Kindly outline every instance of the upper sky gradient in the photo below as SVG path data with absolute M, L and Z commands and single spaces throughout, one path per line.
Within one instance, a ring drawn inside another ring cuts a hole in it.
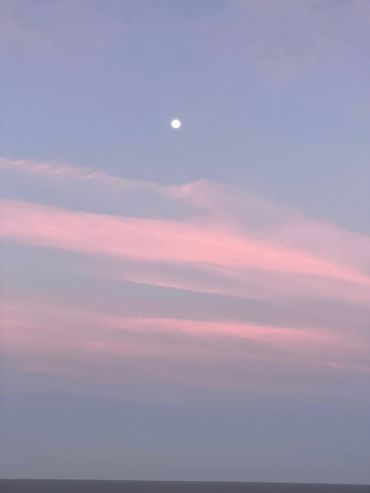
M 0 0 L 0 82 L 1 392 L 1 477 L 25 478 L 168 479 L 191 480 L 280 481 L 370 483 L 370 2 L 363 0 Z M 183 122 L 178 131 L 170 127 L 173 117 Z

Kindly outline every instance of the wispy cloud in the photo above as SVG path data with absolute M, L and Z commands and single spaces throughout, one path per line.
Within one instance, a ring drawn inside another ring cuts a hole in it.
M 139 190 L 143 201 L 151 194 L 152 203 L 164 196 L 172 200 L 175 207 L 180 202 L 188 205 L 187 217 L 175 220 L 161 218 L 133 217 L 92 213 L 17 200 L 4 200 L 2 204 L 1 232 L 3 236 L 19 242 L 126 260 L 135 260 L 134 264 L 104 268 L 107 274 L 117 278 L 163 286 L 244 297 L 298 296 L 311 295 L 367 301 L 369 297 L 370 239 L 352 232 L 341 230 L 333 225 L 303 217 L 295 212 L 239 190 L 219 184 L 203 181 L 181 185 L 165 186 L 157 183 L 129 180 L 89 168 L 1 158 L 0 170 L 15 174 L 15 183 L 19 174 L 26 174 L 36 179 L 41 176 L 65 185 L 66 195 L 71 182 L 85 182 L 121 191 L 126 200 L 128 190 Z M 212 274 L 212 277 L 191 275 L 191 271 Z M 138 200 L 133 196 L 133 209 Z M 184 276 L 184 267 L 189 270 Z
M 62 164 L 55 162 L 42 162 L 20 159 L 15 160 L 2 157 L 0 159 L 0 170 L 26 173 L 32 175 L 36 175 L 75 181 L 87 181 L 96 182 L 104 185 L 106 184 L 124 189 L 138 187 L 153 187 L 163 191 L 167 189 L 159 185 L 148 182 L 128 180 L 117 176 L 111 175 L 101 170 L 80 166 L 73 165 L 66 163 Z
M 122 365 L 135 361 L 140 362 L 140 374 L 153 377 L 156 381 L 170 380 L 175 383 L 182 383 L 189 373 L 189 360 L 202 375 L 202 385 L 225 387 L 235 384 L 239 387 L 251 385 L 256 377 L 243 371 L 236 379 L 232 373 L 223 377 L 222 382 L 217 382 L 214 372 L 208 373 L 207 369 L 212 361 L 217 362 L 224 368 L 225 363 L 239 373 L 244 365 L 253 365 L 265 374 L 265 383 L 272 384 L 274 370 L 283 364 L 286 371 L 298 371 L 296 378 L 297 384 L 306 372 L 316 372 L 320 370 L 325 373 L 348 371 L 366 373 L 370 369 L 366 349 L 350 334 L 332 334 L 314 329 L 300 329 L 237 323 L 230 321 L 196 320 L 172 318 L 116 317 L 104 313 L 62 310 L 55 306 L 47 306 L 7 304 L 3 306 L 2 319 L 4 327 L 3 342 L 7 357 L 3 364 L 17 368 L 23 362 L 31 370 L 86 380 L 105 378 L 104 375 L 96 375 L 90 362 L 97 358 L 108 366 L 113 362 Z M 114 380 L 118 382 L 135 380 L 139 375 L 132 372 L 131 376 L 115 374 Z M 176 367 L 171 375 L 165 367 L 176 362 Z M 48 355 L 54 353 L 57 347 L 57 354 L 51 359 Z
M 129 218 L 73 211 L 20 201 L 2 200 L 1 236 L 18 241 L 38 245 L 77 251 L 88 254 L 97 254 L 126 257 L 148 261 L 157 261 L 202 266 L 207 269 L 225 272 L 226 269 L 234 277 L 244 269 L 309 275 L 353 283 L 370 288 L 370 280 L 366 275 L 347 265 L 334 262 L 309 250 L 288 247 L 281 243 L 263 240 L 247 234 L 242 234 L 229 230 L 201 224 L 197 221 L 177 222 L 176 221 Z
M 157 183 L 129 180 L 97 170 L 65 164 L 12 160 L 1 158 L 0 171 L 11 180 L 11 186 L 1 202 L 0 236 L 8 242 L 21 244 L 26 248 L 45 248 L 61 258 L 73 254 L 90 260 L 83 267 L 97 283 L 108 279 L 150 286 L 154 289 L 182 290 L 195 296 L 215 294 L 221 298 L 263 302 L 271 313 L 263 318 L 246 313 L 242 322 L 237 316 L 207 318 L 195 309 L 189 318 L 174 306 L 170 315 L 128 314 L 96 309 L 92 299 L 90 312 L 68 306 L 68 296 L 63 303 L 46 294 L 41 304 L 25 306 L 16 294 L 5 297 L 2 321 L 6 336 L 9 365 L 29 364 L 39 368 L 43 358 L 45 372 L 51 365 L 45 354 L 60 340 L 60 370 L 68 363 L 78 373 L 82 368 L 72 360 L 77 351 L 89 358 L 95 354 L 105 358 L 143 358 L 158 362 L 185 359 L 176 376 L 167 371 L 157 377 L 180 381 L 189 360 L 199 359 L 199 371 L 204 372 L 203 385 L 214 386 L 214 377 L 207 376 L 202 361 L 229 360 L 233 354 L 239 360 L 243 355 L 252 367 L 258 366 L 263 374 L 284 364 L 287 372 L 304 363 L 307 372 L 367 371 L 366 352 L 370 340 L 364 328 L 364 308 L 370 299 L 370 238 L 302 215 L 265 199 L 231 186 L 204 181 L 170 186 Z M 98 191 L 118 191 L 117 200 L 124 199 L 129 202 L 133 214 L 111 214 L 100 212 L 98 200 L 93 210 L 76 208 L 69 200 L 69 192 L 77 183 L 82 203 L 89 187 L 93 187 L 92 201 Z M 135 209 L 147 196 L 154 205 L 165 198 L 175 207 L 185 205 L 185 213 L 180 217 L 166 217 L 157 209 L 155 214 L 135 216 Z M 42 182 L 37 202 L 22 198 L 22 188 L 16 185 L 26 177 L 33 182 Z M 341 302 L 349 306 L 351 314 L 338 326 L 335 311 Z M 329 299 L 334 304 L 324 312 L 319 303 Z M 47 189 L 56 186 L 60 193 L 53 196 Z M 18 191 L 17 198 L 9 198 L 11 188 Z M 279 317 L 274 319 L 272 307 L 279 308 Z M 317 317 L 307 317 L 307 310 L 312 310 Z M 140 201 L 128 192 L 140 193 Z M 230 385 L 232 380 L 226 378 L 224 385 Z M 151 374 L 148 365 L 144 378 Z M 65 205 L 58 203 L 62 194 Z

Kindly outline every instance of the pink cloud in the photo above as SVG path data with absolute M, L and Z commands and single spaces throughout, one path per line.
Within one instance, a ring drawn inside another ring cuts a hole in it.
M 189 205 L 188 220 L 141 219 L 86 213 L 14 201 L 4 201 L 1 225 L 3 235 L 16 241 L 74 251 L 114 259 L 111 265 L 106 261 L 101 269 L 98 263 L 94 272 L 99 275 L 159 286 L 232 296 L 275 300 L 283 298 L 293 299 L 308 296 L 343 299 L 364 303 L 369 301 L 370 239 L 323 222 L 308 219 L 259 197 L 236 188 L 202 180 L 181 185 L 165 186 L 157 183 L 128 180 L 99 170 L 73 165 L 0 158 L 0 170 L 6 173 L 28 174 L 35 180 L 40 178 L 61 181 L 67 186 L 72 182 L 90 182 L 106 191 L 110 188 L 120 191 L 134 190 L 138 192 L 141 201 L 154 192 L 151 200 L 164 196 L 178 203 Z
M 96 169 L 68 164 L 60 164 L 52 162 L 36 162 L 28 160 L 19 160 L 0 158 L 0 171 L 20 172 L 32 175 L 36 178 L 40 176 L 69 181 L 85 181 L 124 190 L 135 189 L 149 192 L 150 190 L 179 202 L 189 203 L 198 210 L 207 211 L 206 221 L 209 224 L 233 231 L 242 235 L 246 233 L 255 238 L 300 250 L 313 252 L 317 255 L 360 268 L 370 269 L 370 238 L 345 230 L 324 222 L 303 217 L 295 212 L 257 196 L 249 191 L 240 190 L 234 186 L 228 186 L 204 180 L 178 185 L 163 185 L 159 183 L 139 180 L 130 180 Z M 205 214 L 201 214 L 198 218 L 193 216 L 192 221 L 203 226 Z
M 162 261 L 195 265 L 203 265 L 211 269 L 253 269 L 261 271 L 283 272 L 295 274 L 304 274 L 335 279 L 370 287 L 370 282 L 368 277 L 352 268 L 302 250 L 258 239 L 221 228 L 203 226 L 194 222 L 180 222 L 161 220 L 142 219 L 77 212 L 20 201 L 4 200 L 1 205 L 2 210 L 0 234 L 4 237 L 26 243 L 76 251 L 84 253 L 126 257 L 148 261 Z
M 279 351 L 290 352 L 295 359 L 298 355 L 323 354 L 328 352 L 337 355 L 357 346 L 356 340 L 348 336 L 338 335 L 315 329 L 301 329 L 270 326 L 231 321 L 201 320 L 155 317 L 119 317 L 95 311 L 66 310 L 56 306 L 19 305 L 17 302 L 3 305 L 1 311 L 4 351 L 42 352 L 57 344 L 59 353 L 72 354 L 76 350 L 89 352 L 93 351 L 107 354 L 136 355 L 156 354 L 163 357 L 173 357 L 180 354 L 187 355 L 196 352 L 211 352 L 215 350 L 214 344 L 217 340 L 222 341 L 242 340 L 261 343 L 260 357 L 265 358 L 278 357 Z M 124 336 L 133 332 L 140 336 L 135 342 Z M 172 339 L 172 336 L 181 336 L 181 339 Z M 223 351 L 228 351 L 223 341 Z M 169 337 L 167 344 L 163 336 Z
M 57 306 L 25 304 L 21 305 L 16 302 L 3 305 L 1 315 L 3 353 L 6 357 L 7 366 L 42 372 L 61 377 L 98 382 L 166 381 L 210 388 L 239 388 L 255 384 L 257 379 L 262 377 L 274 385 L 274 373 L 284 367 L 283 373 L 300 372 L 294 377 L 298 383 L 303 376 L 311 373 L 316 379 L 328 372 L 367 372 L 367 363 L 357 363 L 361 355 L 365 361 L 368 345 L 360 343 L 350 335 L 331 334 L 314 329 L 294 329 L 229 321 L 195 320 L 171 318 L 114 317 L 106 313 L 96 312 L 71 311 Z M 132 371 L 117 371 L 121 367 Z M 235 370 L 225 372 L 226 367 Z

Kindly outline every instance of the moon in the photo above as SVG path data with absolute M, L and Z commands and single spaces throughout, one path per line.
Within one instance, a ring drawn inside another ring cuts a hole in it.
M 170 124 L 173 129 L 179 129 L 181 127 L 182 123 L 179 119 L 173 119 Z

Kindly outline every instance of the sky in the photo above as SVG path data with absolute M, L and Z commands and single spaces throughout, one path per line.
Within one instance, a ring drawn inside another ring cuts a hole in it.
M 0 0 L 0 105 L 1 369 L 0 476 L 10 478 L 138 479 L 370 483 L 370 143 L 370 3 L 365 0 Z M 178 131 L 169 126 L 174 117 L 183 121 Z

